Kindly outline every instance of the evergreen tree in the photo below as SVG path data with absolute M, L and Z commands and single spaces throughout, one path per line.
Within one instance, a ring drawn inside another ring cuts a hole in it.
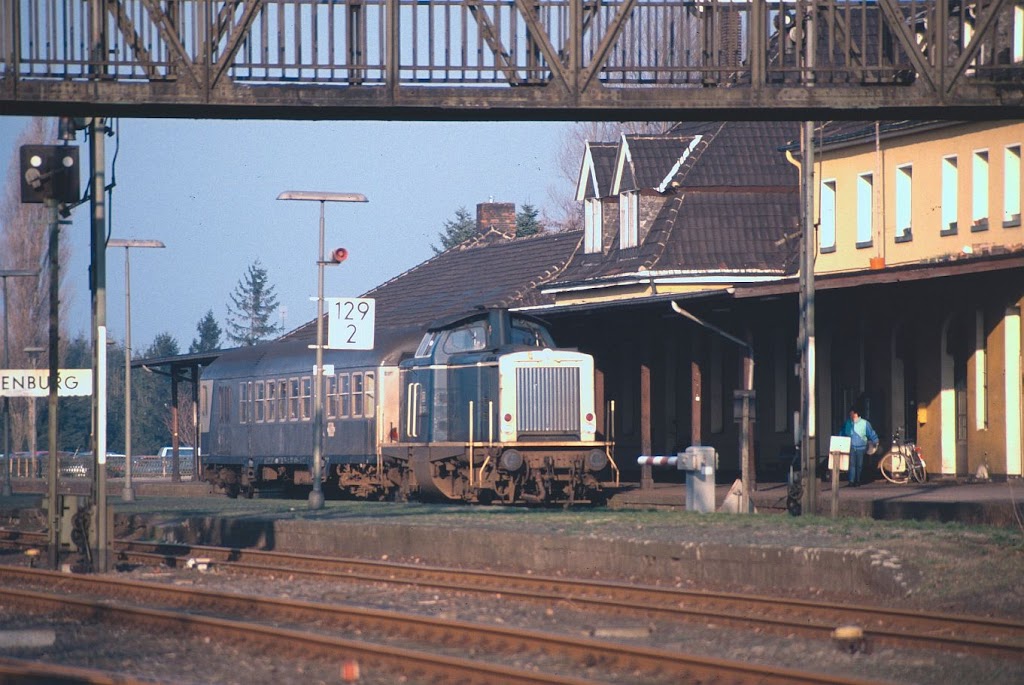
M 189 349 L 189 353 L 196 353 L 207 352 L 219 349 L 221 345 L 221 340 L 222 330 L 214 317 L 211 308 L 198 323 L 196 329 L 199 337 L 193 340 Z
M 445 222 L 444 229 L 438 235 L 442 247 L 431 246 L 435 254 L 439 254 L 463 242 L 474 235 L 476 231 L 476 222 L 464 206 L 456 210 L 455 217 Z
M 519 238 L 536 234 L 542 231 L 543 227 L 538 218 L 540 212 L 536 207 L 528 203 L 523 205 L 521 209 L 516 215 L 516 237 Z
M 230 341 L 243 346 L 250 346 L 267 339 L 280 332 L 280 325 L 271 322 L 278 305 L 278 301 L 273 286 L 268 283 L 267 270 L 262 267 L 258 258 L 255 263 L 249 267 L 245 276 L 240 280 L 231 296 L 232 306 L 228 307 L 227 336 Z

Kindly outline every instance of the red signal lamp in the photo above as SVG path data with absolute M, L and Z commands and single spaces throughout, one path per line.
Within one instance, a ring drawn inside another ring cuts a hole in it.
M 348 256 L 348 250 L 342 247 L 332 250 L 331 255 L 331 259 L 333 263 L 338 264 L 346 260 Z

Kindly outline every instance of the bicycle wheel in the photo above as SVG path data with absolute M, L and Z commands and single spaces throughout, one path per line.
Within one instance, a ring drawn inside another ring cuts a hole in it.
M 916 453 L 912 458 L 912 464 L 910 470 L 911 477 L 918 483 L 922 484 L 927 481 L 927 473 L 925 463 L 923 459 L 918 455 Z
M 879 469 L 885 479 L 896 484 L 903 484 L 907 482 L 908 478 L 908 474 L 905 466 L 906 461 L 901 453 L 894 452 L 890 452 L 881 459 L 879 465 Z

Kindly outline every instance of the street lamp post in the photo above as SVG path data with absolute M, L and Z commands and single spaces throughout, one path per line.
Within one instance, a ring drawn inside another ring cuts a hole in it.
M 158 240 L 126 239 L 111 239 L 107 241 L 107 248 L 123 247 L 125 252 L 125 401 L 125 478 L 122 493 L 122 500 L 128 502 L 135 500 L 132 478 L 131 408 L 131 327 L 130 284 L 130 248 L 164 248 L 165 244 Z
M 318 273 L 316 343 L 315 347 L 316 357 L 314 373 L 313 456 L 312 490 L 309 497 L 309 509 L 321 509 L 324 504 L 321 480 L 323 457 L 323 421 L 324 417 L 323 404 L 324 395 L 323 382 L 323 351 L 324 265 L 331 262 L 325 262 L 324 255 L 325 202 L 367 202 L 365 195 L 358 193 L 321 192 L 311 191 L 285 191 L 278 195 L 278 200 L 315 201 L 320 202 L 319 246 L 317 259 Z
M 0 277 L 2 284 L 4 311 L 3 319 L 4 351 L 4 368 L 8 369 L 10 365 L 8 319 L 9 303 L 7 285 L 7 278 L 12 277 L 38 277 L 39 270 L 0 270 Z M 4 432 L 4 479 L 0 495 L 9 496 L 13 494 L 11 479 L 11 446 L 9 397 L 5 396 L 3 400 Z
M 38 466 L 39 462 L 37 452 L 36 397 L 34 396 L 29 398 L 29 422 L 30 426 L 29 441 L 30 457 L 29 461 L 30 475 L 31 478 L 41 478 L 41 473 Z M 45 348 L 36 346 L 24 347 L 24 352 L 29 356 L 33 371 L 37 368 L 38 355 L 45 351 Z

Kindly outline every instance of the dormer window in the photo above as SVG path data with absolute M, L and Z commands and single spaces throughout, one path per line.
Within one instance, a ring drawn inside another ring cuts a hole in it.
M 585 253 L 599 253 L 603 251 L 602 232 L 602 204 L 600 198 L 587 198 L 584 204 L 584 220 L 585 226 L 584 247 Z
M 620 249 L 624 249 L 636 247 L 638 243 L 639 211 L 639 193 L 635 191 L 625 191 L 619 195 L 619 219 Z

